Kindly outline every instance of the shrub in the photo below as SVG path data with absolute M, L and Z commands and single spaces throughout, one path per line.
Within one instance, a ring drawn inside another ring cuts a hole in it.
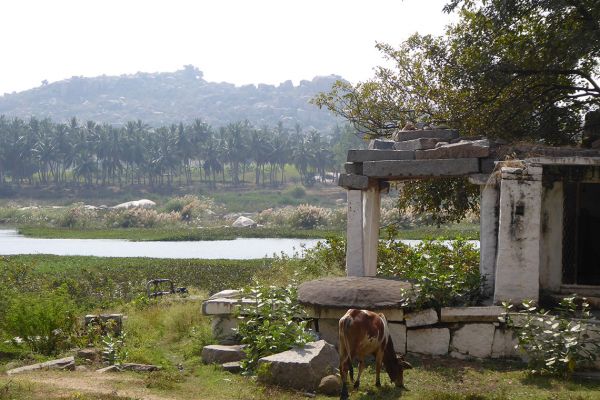
M 168 212 L 175 213 L 179 213 L 181 220 L 186 221 L 191 221 L 205 216 L 214 214 L 213 210 L 215 207 L 213 200 L 207 197 L 201 197 L 190 195 L 185 195 L 187 196 L 172 198 L 166 203 L 164 209 Z
M 517 325 L 509 313 L 513 309 L 512 305 L 504 304 L 507 312 L 505 318 L 508 325 L 515 330 L 518 340 L 518 347 L 527 353 L 529 359 L 528 363 L 532 373 L 548 374 L 569 377 L 577 367 L 586 366 L 597 359 L 600 354 L 600 343 L 597 338 L 590 337 L 588 330 L 590 326 L 589 322 L 592 318 L 589 305 L 584 298 L 579 308 L 577 305 L 575 295 L 562 299 L 554 314 L 536 307 L 532 301 L 523 302 L 522 322 Z
M 67 209 L 63 214 L 58 217 L 56 221 L 56 225 L 60 227 L 70 228 L 81 227 L 85 227 L 91 225 L 96 218 L 96 213 L 92 210 L 86 209 L 83 204 L 77 204 Z
M 394 230 L 389 230 L 387 240 L 380 242 L 378 252 L 379 265 L 378 270 L 378 275 L 403 279 L 413 283 L 414 290 L 406 294 L 406 306 L 418 309 L 431 307 L 438 308 L 446 306 L 465 305 L 475 305 L 481 300 L 482 278 L 479 272 L 479 252 L 474 246 L 465 240 L 445 241 L 425 240 L 414 246 L 408 245 L 396 240 Z
M 327 220 L 327 212 L 324 208 L 313 206 L 308 204 L 304 204 L 297 207 L 290 217 L 290 222 L 291 226 L 298 228 L 307 229 L 312 229 L 320 225 L 324 225 Z
M 301 186 L 297 185 L 292 187 L 285 190 L 283 194 L 289 195 L 293 198 L 298 199 L 302 198 L 306 196 L 306 192 L 304 188 Z
M 61 288 L 53 292 L 44 292 L 37 294 L 27 293 L 15 295 L 10 302 L 4 320 L 4 331 L 12 336 L 19 336 L 33 351 L 48 355 L 53 355 L 64 349 L 68 348 L 70 340 L 76 331 L 76 324 L 77 306 L 68 295 L 65 288 Z
M 109 215 L 109 222 L 113 227 L 130 228 L 134 227 L 139 228 L 147 228 L 174 223 L 179 220 L 179 214 L 175 213 L 158 213 L 156 210 L 140 208 L 128 208 L 130 209 L 121 210 L 114 212 Z
M 303 314 L 303 310 L 297 302 L 297 293 L 295 287 L 288 285 L 287 287 L 257 286 L 244 290 L 244 297 L 252 298 L 256 301 L 243 307 L 243 315 L 239 315 L 240 321 L 238 332 L 242 343 L 247 346 L 243 349 L 247 356 L 242 362 L 242 366 L 247 372 L 254 371 L 260 358 L 287 350 L 295 346 L 301 346 L 313 339 L 313 335 L 307 332 L 307 322 L 299 319 Z

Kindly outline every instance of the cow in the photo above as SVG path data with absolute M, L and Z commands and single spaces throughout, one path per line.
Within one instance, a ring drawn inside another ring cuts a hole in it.
M 380 379 L 380 374 L 382 362 L 392 382 L 398 387 L 404 387 L 403 380 L 403 371 L 413 367 L 400 356 L 396 356 L 389 330 L 387 321 L 384 315 L 365 310 L 349 309 L 339 321 L 339 336 L 340 372 L 342 384 L 341 400 L 348 399 L 347 375 L 349 371 L 351 380 L 353 380 L 353 369 L 352 362 L 356 357 L 359 361 L 358 375 L 354 385 L 355 389 L 359 387 L 361 375 L 365 367 L 365 356 L 374 355 L 376 363 L 376 386 L 381 386 Z

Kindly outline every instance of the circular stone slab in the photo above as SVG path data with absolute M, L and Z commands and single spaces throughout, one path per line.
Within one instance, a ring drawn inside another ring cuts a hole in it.
M 408 282 L 404 281 L 367 277 L 342 277 L 338 278 L 325 278 L 306 282 L 300 285 L 298 291 L 298 299 L 301 304 L 319 307 L 342 308 L 375 309 L 395 308 L 400 307 L 404 298 L 402 294 L 403 289 L 408 290 L 413 286 Z

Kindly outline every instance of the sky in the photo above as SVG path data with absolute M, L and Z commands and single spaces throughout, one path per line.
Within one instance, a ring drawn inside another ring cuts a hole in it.
M 141 72 L 161 72 L 174 71 L 188 64 L 199 67 L 207 81 L 228 82 L 238 85 L 263 83 L 277 84 L 290 79 L 296 84 L 303 79 L 311 79 L 315 76 L 337 74 L 353 82 L 365 80 L 372 76 L 374 66 L 383 64 L 382 55 L 373 47 L 377 41 L 397 45 L 415 32 L 441 34 L 445 25 L 454 18 L 440 11 L 447 0 L 132 0 L 1 0 L 0 5 L 0 95 L 40 86 L 42 79 L 52 82 L 76 76 L 120 75 Z

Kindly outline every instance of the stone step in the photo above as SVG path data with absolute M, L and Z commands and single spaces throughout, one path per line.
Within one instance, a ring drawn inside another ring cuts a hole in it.
M 202 359 L 205 364 L 223 364 L 229 362 L 233 362 L 240 361 L 245 358 L 245 354 L 243 350 L 243 346 L 239 345 L 208 345 L 203 348 L 201 355 Z

